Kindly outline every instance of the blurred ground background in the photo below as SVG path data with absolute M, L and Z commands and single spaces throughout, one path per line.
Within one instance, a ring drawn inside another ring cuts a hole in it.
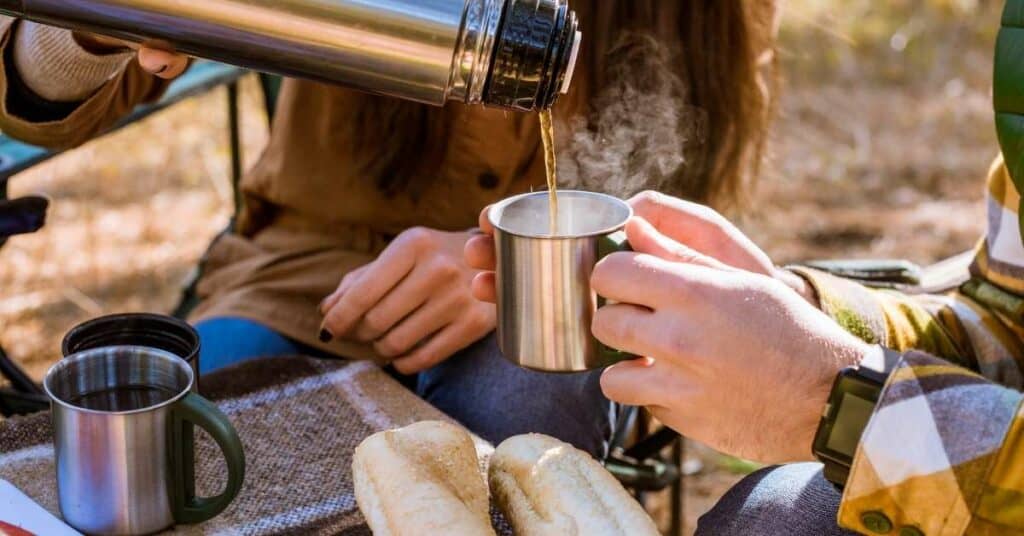
M 928 263 L 970 248 L 983 231 L 982 189 L 985 172 L 996 151 L 989 94 L 992 49 L 1002 3 L 991 0 L 789 0 L 786 4 L 780 55 L 784 74 L 783 97 L 768 164 L 750 208 L 739 214 L 741 224 L 779 263 L 822 257 L 897 257 Z M 72 325 L 97 315 L 122 311 L 170 311 L 177 302 L 179 289 L 209 241 L 228 222 L 230 201 L 225 95 L 220 90 L 58 158 L 12 180 L 12 194 L 42 193 L 54 199 L 47 228 L 38 234 L 14 238 L 0 254 L 0 339 L 9 352 L 37 379 L 58 356 L 60 336 Z M 685 508 L 689 526 L 751 466 L 691 444 Z M 259 156 L 268 131 L 254 79 L 243 85 L 244 148 L 247 165 Z

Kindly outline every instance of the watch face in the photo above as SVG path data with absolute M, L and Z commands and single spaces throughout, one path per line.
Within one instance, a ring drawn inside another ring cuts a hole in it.
M 823 415 L 813 446 L 814 453 L 834 474 L 845 473 L 852 464 L 861 437 L 872 415 L 883 384 L 860 375 L 854 369 L 847 369 L 840 374 L 833 387 L 826 410 Z
M 874 410 L 875 402 L 855 395 L 851 393 L 843 393 L 836 414 L 832 431 L 826 442 L 826 449 L 840 453 L 853 459 L 862 434 Z

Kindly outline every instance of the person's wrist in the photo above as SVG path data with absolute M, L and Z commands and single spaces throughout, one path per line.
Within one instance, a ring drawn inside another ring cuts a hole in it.
M 800 446 L 800 461 L 816 460 L 813 450 L 814 439 L 824 411 L 836 380 L 844 369 L 857 365 L 866 358 L 876 352 L 877 348 L 851 336 L 852 340 L 831 346 L 832 349 L 820 376 L 812 381 L 805 391 L 807 395 L 803 408 L 799 411 L 800 421 L 796 428 L 796 445 Z
M 809 303 L 817 309 L 821 309 L 820 299 L 814 287 L 803 277 L 798 274 L 784 268 L 774 268 L 773 276 L 777 279 L 796 292 Z

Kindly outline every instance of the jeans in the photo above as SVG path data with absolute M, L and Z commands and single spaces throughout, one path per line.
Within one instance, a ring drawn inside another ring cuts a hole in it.
M 839 528 L 836 519 L 841 497 L 841 493 L 823 478 L 821 465 L 816 463 L 801 463 L 766 468 L 751 474 L 726 493 L 720 501 L 699 520 L 695 536 L 738 536 L 743 535 L 786 536 L 843 536 L 856 534 Z
M 200 337 L 201 346 L 200 365 L 200 374 L 206 374 L 231 365 L 263 357 L 301 354 L 303 350 L 302 345 L 254 321 L 242 318 L 214 318 L 197 323 L 195 327 Z
M 613 413 L 612 404 L 601 394 L 598 372 L 575 374 L 550 374 L 526 370 L 512 364 L 501 357 L 493 333 L 431 369 L 423 372 L 417 377 L 417 394 L 485 439 L 496 445 L 509 436 L 530 432 L 543 433 L 565 441 L 598 457 L 602 457 L 611 434 Z M 196 324 L 202 343 L 200 362 L 201 373 L 207 373 L 237 363 L 263 357 L 303 354 L 323 355 L 254 321 L 240 318 L 213 318 Z
M 494 333 L 418 376 L 417 394 L 485 439 L 496 445 L 510 436 L 527 433 L 541 433 L 563 440 L 599 458 L 603 458 L 614 420 L 613 407 L 600 390 L 600 371 L 571 374 L 544 373 L 521 368 L 504 359 L 497 346 Z

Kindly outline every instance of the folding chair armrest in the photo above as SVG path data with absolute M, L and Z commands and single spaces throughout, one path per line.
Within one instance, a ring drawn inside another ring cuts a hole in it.
M 49 409 L 49 400 L 45 395 L 21 393 L 10 389 L 0 389 L 0 414 L 6 417 L 18 415 L 26 415 L 43 411 Z
M 639 492 L 660 491 L 679 481 L 681 469 L 672 463 L 654 459 L 642 460 L 637 460 L 613 453 L 605 462 L 605 467 L 624 486 Z
M 30 196 L 7 201 L 0 196 L 0 242 L 13 235 L 33 233 L 38 230 L 44 225 L 47 210 L 49 203 L 47 199 L 39 196 Z
M 14 389 L 21 393 L 42 395 L 44 392 L 41 387 L 34 383 L 7 355 L 0 347 L 0 377 L 6 378 Z
M 680 437 L 679 433 L 667 427 L 663 426 L 653 433 L 637 442 L 636 444 L 625 450 L 625 455 L 634 458 L 643 460 L 655 456 L 662 450 Z
M 136 110 L 116 124 L 108 133 L 118 130 L 182 101 L 224 85 L 237 81 L 249 72 L 244 69 L 228 65 L 206 61 L 196 61 L 188 71 L 172 83 L 162 98 L 154 104 L 140 106 Z M 52 151 L 20 142 L 4 135 L 0 135 L 0 187 L 3 187 L 11 176 L 32 167 L 61 153 L 61 151 Z

